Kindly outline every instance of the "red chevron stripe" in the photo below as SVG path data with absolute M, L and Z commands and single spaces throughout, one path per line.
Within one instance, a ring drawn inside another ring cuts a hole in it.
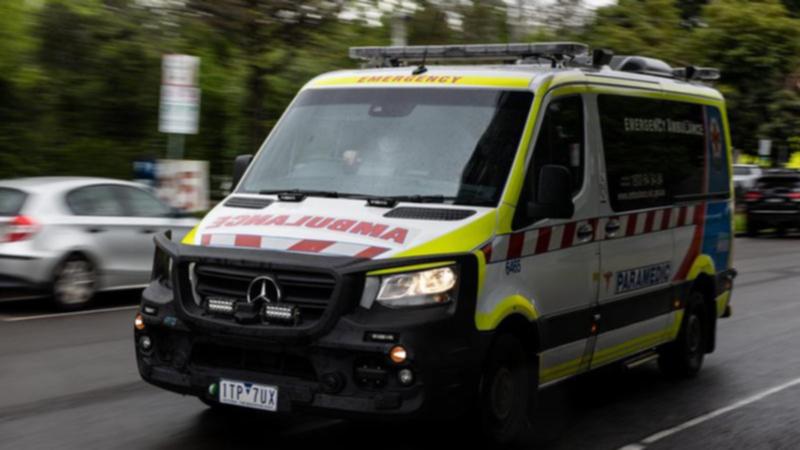
M 653 231 L 654 220 L 656 211 L 654 210 L 652 211 L 647 212 L 645 222 L 644 229 L 643 233 L 649 233 Z
M 576 222 L 573 222 L 566 224 L 563 233 L 562 237 L 561 248 L 564 249 L 571 247 L 573 243 L 576 227 Z
M 524 242 L 525 232 L 515 233 L 510 236 L 508 249 L 507 256 L 508 259 L 515 259 L 521 257 Z
M 313 253 L 318 253 L 322 251 L 336 242 L 331 241 L 316 240 L 305 239 L 300 241 L 288 248 L 289 251 L 299 251 Z
M 546 253 L 549 247 L 551 232 L 551 227 L 544 227 L 538 230 L 539 231 L 536 247 L 535 254 Z
M 663 213 L 661 223 L 661 230 L 665 230 L 669 229 L 670 220 L 671 218 L 672 208 L 668 208 L 663 210 Z
M 355 255 L 355 257 L 360 258 L 370 259 L 375 257 L 389 250 L 388 248 L 378 247 L 372 246 L 365 249 Z
M 236 235 L 235 238 L 234 245 L 238 247 L 256 247 L 256 248 L 261 246 L 261 236 L 255 235 Z
M 628 215 L 628 219 L 625 236 L 633 236 L 635 235 L 638 216 L 638 214 L 634 213 L 635 214 L 630 214 Z

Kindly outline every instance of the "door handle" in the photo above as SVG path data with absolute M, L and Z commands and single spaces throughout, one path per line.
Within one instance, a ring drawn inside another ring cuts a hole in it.
M 592 238 L 594 230 L 591 224 L 584 224 L 578 228 L 577 233 L 578 240 L 583 242 L 588 240 Z
M 92 228 L 90 228 L 86 229 L 87 232 L 92 234 L 96 234 L 105 232 L 106 231 L 104 228 L 94 227 Z
M 619 231 L 621 227 L 618 219 L 610 219 L 607 223 L 605 227 L 606 232 L 607 236 L 612 238 L 616 236 Z
M 155 229 L 144 229 L 140 230 L 140 233 L 145 234 L 153 234 L 157 232 L 157 230 Z

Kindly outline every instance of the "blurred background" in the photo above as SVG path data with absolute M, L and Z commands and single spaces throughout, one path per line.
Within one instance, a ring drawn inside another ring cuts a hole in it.
M 718 86 L 728 98 L 733 142 L 742 163 L 800 164 L 800 1 L 578 0 L 345 0 L 330 1 L 246 0 L 1 0 L 0 5 L 0 178 L 42 175 L 78 175 L 135 179 L 134 164 L 172 157 L 209 162 L 212 198 L 222 195 L 234 155 L 255 152 L 299 87 L 320 72 L 356 66 L 347 56 L 347 47 L 358 45 L 480 43 L 545 40 L 577 40 L 618 52 L 651 55 L 677 65 L 694 64 L 721 68 L 723 76 Z M 199 57 L 197 79 L 199 116 L 195 133 L 172 135 L 158 131 L 163 55 L 175 53 Z M 763 140 L 770 140 L 769 160 L 756 158 Z

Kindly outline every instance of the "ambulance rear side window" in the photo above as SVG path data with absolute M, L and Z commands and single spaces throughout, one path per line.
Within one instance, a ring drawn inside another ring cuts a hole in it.
M 693 199 L 704 194 L 704 184 L 706 149 L 706 132 L 703 105 L 639 97 L 599 95 L 598 103 L 611 207 L 616 211 L 624 211 L 662 206 L 677 201 Z

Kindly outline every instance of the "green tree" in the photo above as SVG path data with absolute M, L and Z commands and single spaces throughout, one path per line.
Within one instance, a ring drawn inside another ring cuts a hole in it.
M 719 87 L 727 97 L 732 133 L 735 147 L 754 152 L 759 138 L 757 130 L 764 129 L 762 125 L 772 120 L 772 105 L 782 97 L 780 93 L 788 76 L 798 67 L 800 52 L 800 21 L 791 18 L 782 3 L 776 0 L 751 1 L 737 0 L 717 0 L 704 8 L 702 18 L 708 27 L 695 29 L 685 51 L 695 63 L 717 67 L 723 72 Z M 782 128 L 778 126 L 770 129 Z
M 681 27 L 681 18 L 680 11 L 673 0 L 620 0 L 617 4 L 598 9 L 594 19 L 587 25 L 582 37 L 583 41 L 590 42 L 594 48 L 609 48 L 618 54 L 645 55 L 675 61 L 682 60 L 688 31 Z
M 409 19 L 408 28 L 408 42 L 413 45 L 436 44 L 446 44 L 452 41 L 454 33 L 450 28 L 447 21 L 447 16 L 444 10 L 439 6 L 427 0 L 424 0 L 419 3 L 418 7 Z
M 507 18 L 507 6 L 503 0 L 472 0 L 472 2 L 461 7 L 462 23 L 462 27 L 461 40 L 468 43 L 497 43 L 508 42 L 509 34 L 510 31 Z
M 289 2 L 282 0 L 189 0 L 186 5 L 186 14 L 189 19 L 197 18 L 209 24 L 215 32 L 222 33 L 234 44 L 241 54 L 241 61 L 246 71 L 246 79 L 243 120 L 246 125 L 248 148 L 255 149 L 261 142 L 274 121 L 276 116 L 268 113 L 269 104 L 277 104 L 270 97 L 281 94 L 271 86 L 270 81 L 287 66 L 294 64 L 300 49 L 309 43 L 321 29 L 336 19 L 341 10 L 341 3 L 318 0 L 302 2 Z

